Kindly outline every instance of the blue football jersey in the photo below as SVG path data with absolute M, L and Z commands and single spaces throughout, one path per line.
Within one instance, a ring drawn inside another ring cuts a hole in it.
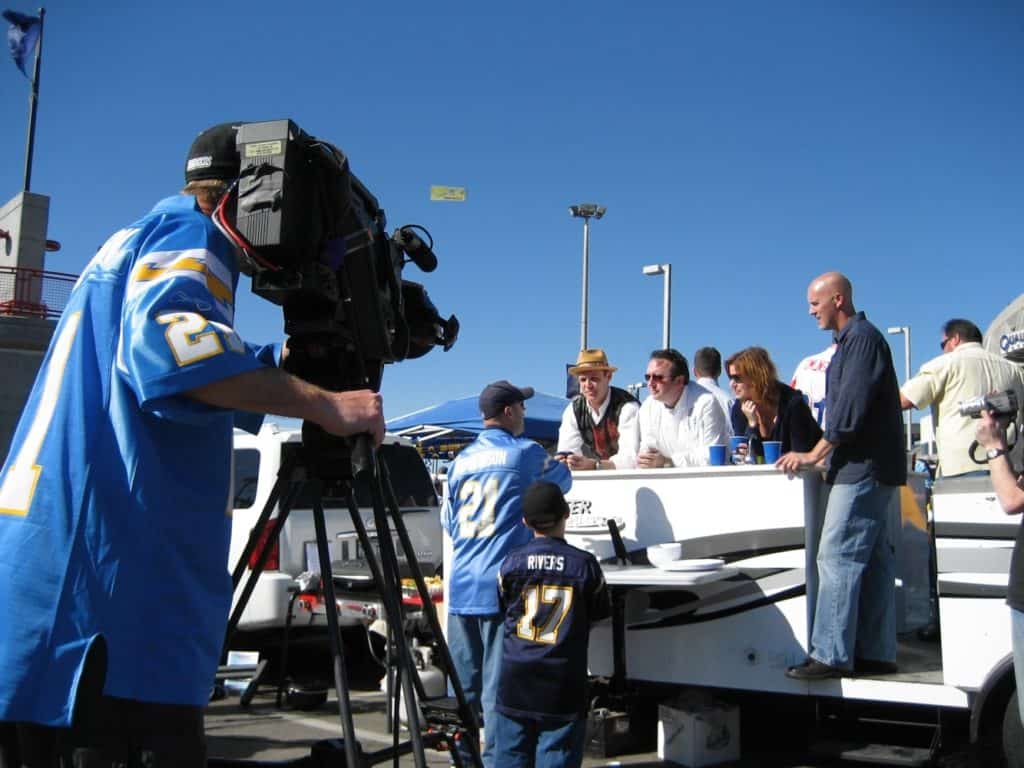
M 274 363 L 274 349 L 250 347 L 232 330 L 238 271 L 233 248 L 189 195 L 162 200 L 148 216 L 111 237 L 85 268 L 73 290 L 20 418 L 0 480 L 0 719 L 68 726 L 86 651 L 101 635 L 108 649 L 105 694 L 153 702 L 204 705 L 216 668 L 232 591 L 226 563 L 230 537 L 229 497 L 233 412 L 209 406 L 183 395 L 185 391 Z
M 449 469 L 447 502 L 443 514 L 444 526 L 453 542 L 453 563 L 445 576 L 449 583 L 448 612 L 462 615 L 490 615 L 499 613 L 496 579 L 500 564 L 510 550 L 529 541 L 533 535 L 522 521 L 522 496 L 532 483 L 543 480 L 556 484 L 566 493 L 571 487 L 571 474 L 563 463 L 553 460 L 540 445 L 529 439 L 515 436 L 501 428 L 486 428 L 477 439 L 459 453 Z
M 513 717 L 555 721 L 570 721 L 584 716 L 586 704 L 587 657 L 590 623 L 610 615 L 609 595 L 599 563 L 593 555 L 554 537 L 538 537 L 509 555 L 500 568 L 499 587 L 505 607 L 503 647 L 496 706 L 499 711 Z

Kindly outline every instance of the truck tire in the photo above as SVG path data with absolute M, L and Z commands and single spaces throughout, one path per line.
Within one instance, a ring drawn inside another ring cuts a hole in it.
M 1007 768 L 1024 768 L 1024 725 L 1022 725 L 1018 699 L 1018 692 L 1014 691 L 1008 701 L 1004 712 L 1002 728 L 1002 750 L 1005 757 Z

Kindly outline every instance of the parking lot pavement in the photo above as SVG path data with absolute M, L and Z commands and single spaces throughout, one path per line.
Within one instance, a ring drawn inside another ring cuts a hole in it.
M 240 707 L 237 695 L 210 704 L 205 717 L 209 756 L 214 757 L 267 761 L 295 759 L 309 755 L 312 745 L 319 740 L 341 737 L 341 726 L 335 697 L 332 690 L 328 703 L 312 711 L 278 709 L 275 705 L 273 688 L 264 687 L 247 709 Z M 370 752 L 392 745 L 392 735 L 387 732 L 386 700 L 384 694 L 375 690 L 353 690 L 350 695 L 356 732 L 364 751 Z M 605 759 L 586 758 L 584 766 L 628 765 L 633 766 L 664 765 L 653 752 Z M 449 766 L 447 752 L 427 749 L 425 753 L 429 766 Z M 411 766 L 416 762 L 409 754 L 400 760 L 400 764 Z M 407 733 L 403 730 L 400 738 L 407 739 Z
M 206 727 L 209 756 L 269 761 L 293 759 L 309 755 L 312 745 L 317 741 L 341 737 L 342 733 L 336 699 L 332 693 L 327 703 L 312 711 L 276 708 L 272 689 L 264 689 L 247 708 L 241 708 L 236 696 L 212 703 L 207 711 Z M 387 732 L 384 694 L 374 691 L 352 691 L 350 697 L 357 736 L 364 750 L 369 752 L 389 746 L 393 737 Z M 448 766 L 449 762 L 445 753 L 427 750 L 428 764 Z M 402 764 L 414 765 L 410 757 L 402 759 Z
M 207 711 L 206 728 L 210 757 L 269 761 L 294 759 L 308 756 L 313 744 L 322 739 L 341 738 L 341 725 L 333 690 L 327 703 L 312 711 L 276 709 L 272 688 L 264 687 L 249 707 L 241 708 L 237 695 L 212 703 Z M 385 695 L 377 690 L 353 690 L 350 695 L 356 732 L 364 751 L 370 752 L 390 746 L 393 738 L 386 730 Z M 810 762 L 800 756 L 788 757 L 776 754 L 746 755 L 743 760 L 725 765 L 721 768 L 814 768 L 827 764 Z M 583 764 L 588 768 L 615 766 L 649 767 L 671 765 L 659 760 L 655 751 L 606 758 L 586 757 Z M 429 749 L 425 753 L 428 766 L 449 766 L 448 753 Z M 413 766 L 415 762 L 411 754 L 400 759 L 402 766 Z M 403 730 L 401 736 L 407 739 L 407 733 Z

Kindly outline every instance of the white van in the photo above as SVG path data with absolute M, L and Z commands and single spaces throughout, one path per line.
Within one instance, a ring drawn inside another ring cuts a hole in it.
M 288 590 L 302 571 L 320 571 L 309 494 L 304 489 L 297 497 L 237 626 L 244 631 L 284 628 L 291 595 Z M 234 569 L 270 495 L 284 457 L 301 447 L 301 430 L 266 422 L 257 436 L 237 430 L 234 437 L 232 537 L 229 562 Z M 424 577 L 440 575 L 442 556 L 440 515 L 437 498 L 427 467 L 409 440 L 388 434 L 378 453 L 388 468 L 390 480 Z M 325 486 L 323 503 L 341 626 L 350 626 L 374 620 L 380 613 L 380 605 L 355 532 L 345 498 L 332 495 L 332 489 Z M 292 622 L 295 627 L 326 626 L 323 605 L 311 597 L 301 596 L 294 604 Z M 376 532 L 369 489 L 357 480 L 355 490 L 360 514 L 371 540 L 375 540 Z M 261 534 L 261 542 L 265 541 L 279 514 L 278 504 Z M 257 546 L 247 567 L 243 585 L 262 548 Z M 241 584 L 235 595 L 236 602 L 242 590 Z M 407 571 L 400 559 L 400 570 Z

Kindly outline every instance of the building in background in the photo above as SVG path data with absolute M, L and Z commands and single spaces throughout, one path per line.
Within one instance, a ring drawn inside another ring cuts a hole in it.
M 45 252 L 59 249 L 58 243 L 47 240 L 49 197 L 31 192 L 21 192 L 0 208 L 0 368 L 3 372 L 0 382 L 0 461 L 6 456 L 13 432 L 48 345 L 54 329 L 76 279 L 75 275 L 45 271 Z

